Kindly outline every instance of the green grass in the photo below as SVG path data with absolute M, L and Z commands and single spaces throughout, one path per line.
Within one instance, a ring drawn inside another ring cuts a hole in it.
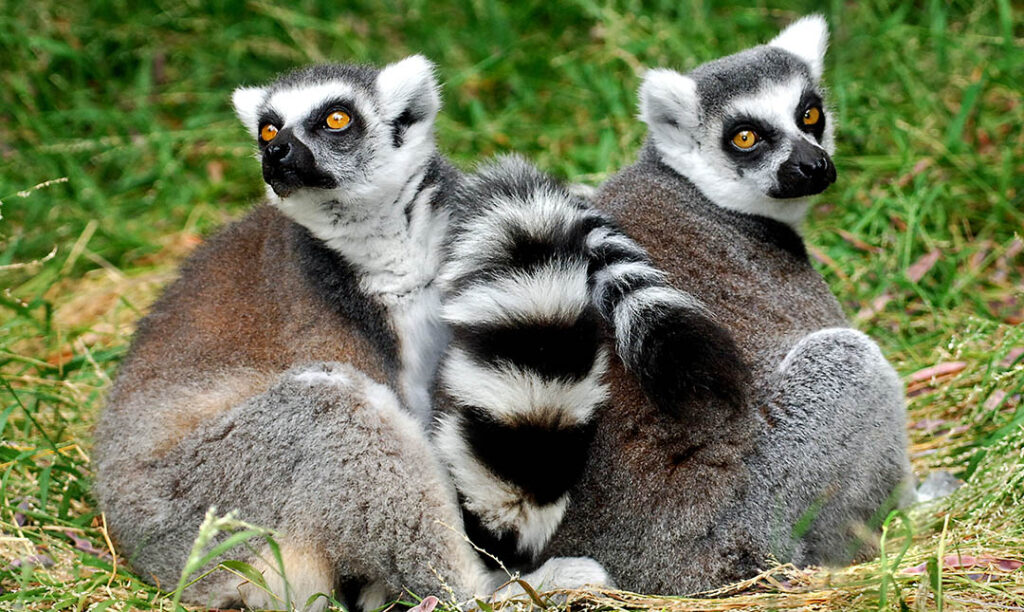
M 296 64 L 325 60 L 385 62 L 419 51 L 438 61 L 446 106 L 438 128 L 441 146 L 466 168 L 487 154 L 518 150 L 558 175 L 594 183 L 631 161 L 645 131 L 633 114 L 642 66 L 688 67 L 766 40 L 795 17 L 822 7 L 810 2 L 777 8 L 671 2 L 382 2 L 296 2 L 286 8 L 260 2 L 33 2 L 8 0 L 0 6 L 0 432 L 0 609 L 169 609 L 172 600 L 86 548 L 109 550 L 90 494 L 90 429 L 136 321 L 191 247 L 221 223 L 242 213 L 263 191 L 249 141 L 229 110 L 229 92 L 238 84 L 260 82 Z M 918 475 L 947 469 L 968 481 L 953 497 L 888 523 L 885 557 L 845 570 L 780 570 L 724 592 L 714 601 L 652 599 L 611 593 L 588 599 L 594 606 L 683 609 L 753 605 L 826 608 L 1024 606 L 1024 570 L 1007 571 L 986 560 L 962 568 L 935 562 L 942 554 L 1024 560 L 1024 363 L 1017 350 L 1024 345 L 1024 234 L 1024 27 L 1009 0 L 901 3 L 876 0 L 859 3 L 831 2 L 824 8 L 833 29 L 826 76 L 839 127 L 839 181 L 814 209 L 806 232 L 816 263 L 858 326 L 876 338 L 908 384 L 913 462 Z M 952 372 L 932 378 L 918 372 L 944 362 Z M 52 566 L 12 562 L 32 557 L 53 562 Z M 930 571 L 914 574 L 904 570 L 930 561 Z

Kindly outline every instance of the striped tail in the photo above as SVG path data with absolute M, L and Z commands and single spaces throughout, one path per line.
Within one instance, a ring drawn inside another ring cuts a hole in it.
M 609 222 L 592 229 L 587 238 L 590 267 L 591 297 L 600 314 L 613 331 L 617 354 L 629 372 L 637 378 L 647 397 L 664 411 L 683 418 L 692 402 L 709 398 L 719 399 L 729 411 L 744 409 L 750 373 L 730 332 L 718 323 L 695 296 L 670 286 L 663 271 L 656 268 L 644 249 Z
M 694 364 L 675 358 L 675 353 L 695 354 L 693 346 L 674 347 L 674 342 L 704 341 L 717 331 L 735 352 L 729 335 L 711 321 L 695 298 L 671 288 L 640 247 L 623 235 L 605 215 L 518 157 L 497 160 L 467 181 L 458 197 L 449 252 L 441 274 L 442 316 L 452 329 L 452 341 L 439 372 L 444 394 L 436 434 L 437 446 L 450 469 L 462 503 L 467 533 L 473 541 L 511 566 L 532 563 L 558 527 L 568 502 L 567 492 L 581 476 L 594 431 L 593 418 L 608 393 L 601 379 L 609 363 L 604 341 L 608 328 L 614 330 L 616 348 L 628 369 L 637 374 L 652 398 L 661 399 L 657 394 L 718 388 L 715 382 L 693 380 Z M 691 370 L 671 369 L 683 363 Z
M 593 433 L 593 416 L 608 394 L 601 380 L 607 366 L 603 324 L 589 297 L 585 201 L 575 196 L 519 158 L 504 158 L 469 178 L 459 198 L 449 256 L 442 272 L 443 318 L 452 328 L 452 341 L 440 371 L 440 383 L 446 395 L 436 434 L 439 449 L 450 468 L 463 508 L 467 533 L 473 541 L 511 566 L 532 563 L 559 525 L 567 503 L 567 492 L 581 475 Z

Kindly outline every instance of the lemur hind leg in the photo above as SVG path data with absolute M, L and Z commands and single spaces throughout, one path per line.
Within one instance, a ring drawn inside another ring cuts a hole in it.
M 484 592 L 488 581 L 482 564 L 464 538 L 454 494 L 419 425 L 401 409 L 394 393 L 351 367 L 338 364 L 316 364 L 284 373 L 266 392 L 253 397 L 205 423 L 158 461 L 126 463 L 100 474 L 97 490 L 116 538 L 138 573 L 155 578 L 165 588 L 176 583 L 208 506 L 215 505 L 220 511 L 237 510 L 241 519 L 279 532 L 291 602 L 301 609 L 309 596 L 354 584 L 394 598 L 405 589 L 417 594 L 444 594 L 447 585 L 461 598 Z M 228 554 L 262 568 L 280 603 L 271 596 L 224 572 L 216 572 L 187 590 L 187 600 L 216 607 L 283 606 L 284 583 L 266 563 L 240 547 Z
M 909 501 L 912 476 L 906 451 L 905 409 L 901 382 L 874 342 L 858 330 L 831 327 L 806 335 L 790 350 L 775 374 L 768 406 L 769 426 L 748 463 L 752 476 L 751 499 L 745 500 L 744 512 L 763 513 L 748 527 L 771 525 L 766 535 L 773 553 L 780 559 L 809 564 L 839 564 L 873 551 L 875 543 L 864 540 L 861 525 L 872 523 L 877 527 L 888 511 Z

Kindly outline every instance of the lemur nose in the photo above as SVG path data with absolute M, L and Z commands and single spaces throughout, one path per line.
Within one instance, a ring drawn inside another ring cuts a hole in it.
M 291 151 L 291 146 L 289 142 L 285 141 L 280 143 L 272 143 L 268 145 L 264 155 L 271 161 L 280 161 L 287 157 Z
M 831 182 L 835 180 L 835 172 L 834 168 L 826 155 L 822 155 L 809 159 L 805 159 L 798 162 L 797 167 L 797 171 L 805 178 L 822 178 Z
M 822 156 L 815 159 L 802 160 L 798 163 L 797 168 L 798 170 L 804 177 L 809 178 L 823 171 L 827 168 L 827 162 Z
M 771 189 L 770 196 L 777 198 L 791 198 L 817 194 L 823 191 L 836 180 L 836 169 L 828 154 L 823 148 L 801 140 L 796 140 L 789 158 L 778 169 L 776 186 Z

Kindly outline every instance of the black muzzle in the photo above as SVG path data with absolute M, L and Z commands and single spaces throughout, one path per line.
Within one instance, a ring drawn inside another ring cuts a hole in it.
M 280 132 L 275 139 L 264 147 L 262 159 L 263 178 L 279 197 L 285 197 L 302 188 L 319 188 L 326 189 L 336 187 L 336 181 L 330 176 L 319 169 L 311 150 L 296 137 L 289 128 Z
M 822 192 L 836 180 L 836 169 L 829 155 L 821 148 L 801 139 L 796 139 L 791 154 L 778 170 L 776 187 L 768 194 L 775 198 L 794 198 L 814 195 Z

